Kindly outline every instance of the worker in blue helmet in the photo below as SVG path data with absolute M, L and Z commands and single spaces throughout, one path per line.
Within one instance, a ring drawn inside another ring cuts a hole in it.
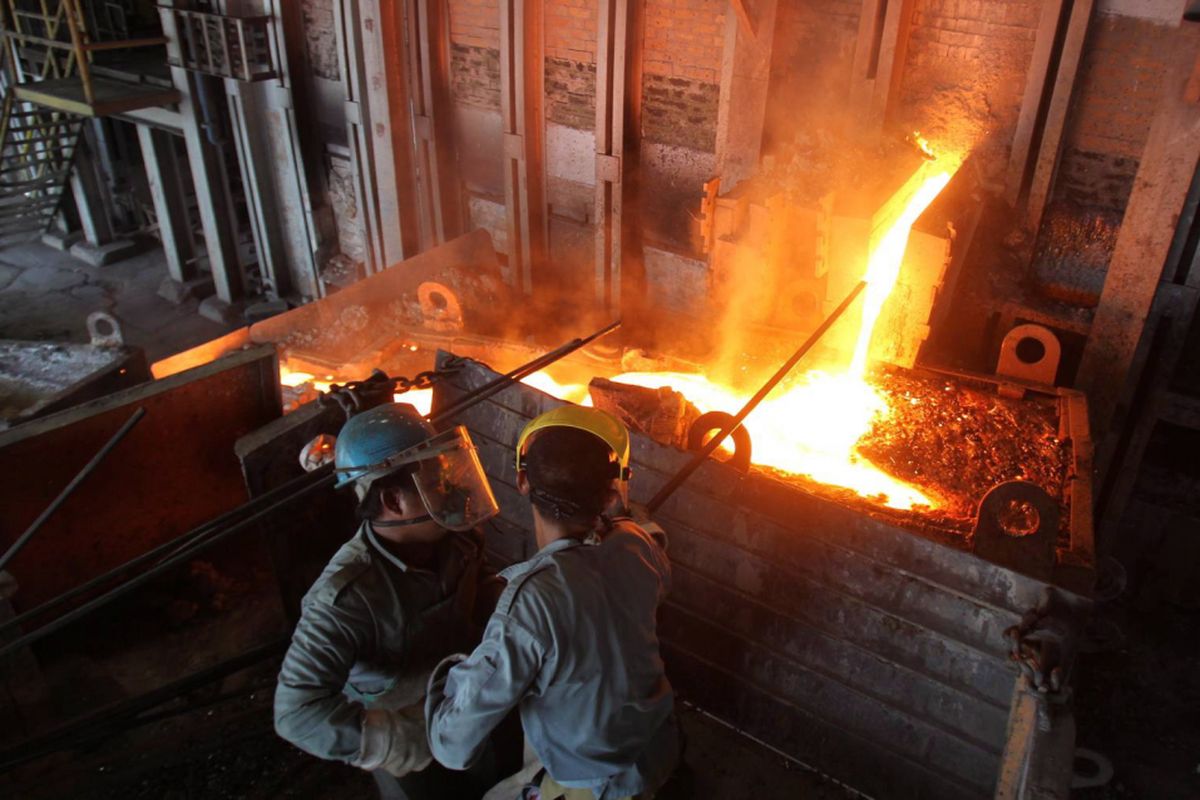
M 439 433 L 409 404 L 382 405 L 349 419 L 335 441 L 334 459 L 340 487 L 354 487 L 361 523 L 355 535 L 337 552 L 302 601 L 301 615 L 279 675 L 274 706 L 276 729 L 281 736 L 314 756 L 341 761 L 371 771 L 384 798 L 478 798 L 495 777 L 489 764 L 472 774 L 454 773 L 432 762 L 422 712 L 427 678 L 440 658 L 474 644 L 501 586 L 484 564 L 482 534 L 477 527 L 499 512 L 468 432 L 461 426 Z

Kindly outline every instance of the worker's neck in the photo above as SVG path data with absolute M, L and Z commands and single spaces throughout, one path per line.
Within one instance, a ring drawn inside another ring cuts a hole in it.
M 546 518 L 538 508 L 534 505 L 533 510 L 536 543 L 539 550 L 556 541 L 563 539 L 569 539 L 582 540 L 586 535 L 586 531 L 574 530 L 558 520 Z

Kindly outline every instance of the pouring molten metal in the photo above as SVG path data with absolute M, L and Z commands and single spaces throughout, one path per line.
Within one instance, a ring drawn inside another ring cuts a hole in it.
M 877 423 L 887 419 L 891 412 L 883 394 L 872 384 L 867 368 L 872 335 L 885 303 L 897 282 L 911 227 L 951 179 L 951 171 L 927 161 L 906 185 L 909 193 L 870 251 L 861 319 L 852 356 L 845 366 L 808 371 L 782 383 L 744 422 L 754 442 L 753 458 L 755 464 L 809 477 L 818 482 L 843 487 L 892 508 L 938 507 L 939 502 L 915 487 L 882 471 L 858 452 L 857 443 Z M 612 376 L 613 381 L 656 389 L 667 386 L 683 394 L 702 411 L 737 411 L 753 393 L 717 382 L 703 374 L 670 372 L 632 372 Z M 586 387 L 560 385 L 548 376 L 532 376 L 526 382 L 568 401 L 585 402 Z

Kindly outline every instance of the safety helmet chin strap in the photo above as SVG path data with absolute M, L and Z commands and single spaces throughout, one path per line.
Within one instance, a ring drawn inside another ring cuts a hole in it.
M 388 528 L 405 527 L 424 523 L 434 521 L 433 516 L 427 513 L 420 516 L 408 519 L 392 520 L 373 520 L 369 523 L 374 527 L 383 527 Z

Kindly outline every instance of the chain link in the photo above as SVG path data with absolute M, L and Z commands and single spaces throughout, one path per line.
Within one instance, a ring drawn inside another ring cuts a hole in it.
M 336 405 L 342 408 L 347 418 L 385 399 L 413 390 L 431 389 L 434 383 L 460 370 L 462 365 L 456 361 L 450 361 L 441 369 L 422 371 L 411 379 L 404 376 L 390 377 L 381 370 L 377 369 L 366 379 L 338 384 L 331 384 L 329 390 L 321 393 L 317 401 L 324 406 Z

